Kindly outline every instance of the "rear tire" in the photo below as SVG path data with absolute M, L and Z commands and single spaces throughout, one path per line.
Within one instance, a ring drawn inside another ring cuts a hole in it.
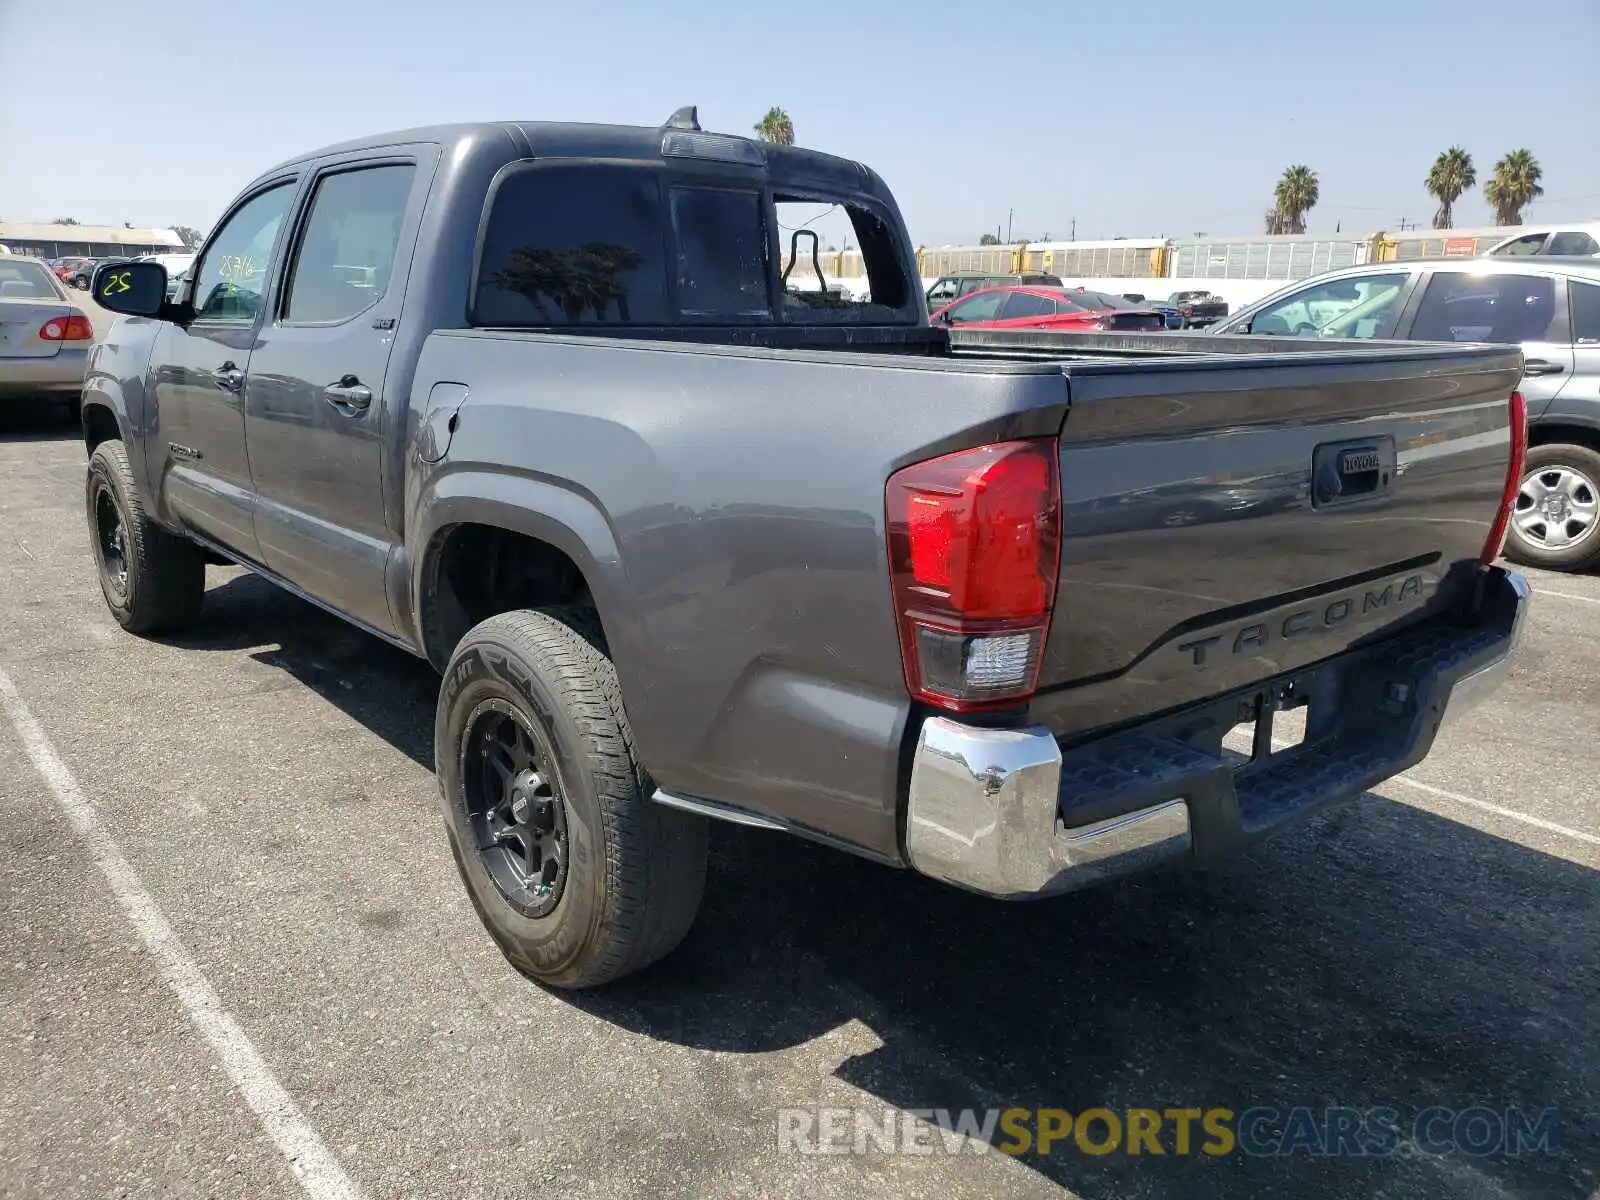
M 1505 556 L 1518 564 L 1565 572 L 1586 570 L 1600 563 L 1600 455 L 1583 445 L 1553 443 L 1530 448 L 1506 539 Z
M 86 482 L 86 499 L 89 530 L 103 594 L 113 616 L 123 628 L 138 635 L 178 630 L 190 625 L 199 617 L 205 589 L 204 563 L 199 546 L 154 524 L 143 509 L 123 442 L 112 439 L 97 446 L 90 457 Z
M 436 717 L 436 766 L 446 827 L 456 864 L 482 922 L 513 966 L 546 985 L 577 989 L 604 984 L 646 967 L 672 951 L 689 931 L 701 902 L 706 868 L 706 820 L 662 806 L 649 799 L 654 785 L 636 759 L 618 682 L 597 627 L 587 615 L 574 610 L 513 611 L 492 617 L 470 630 L 455 650 L 443 677 Z

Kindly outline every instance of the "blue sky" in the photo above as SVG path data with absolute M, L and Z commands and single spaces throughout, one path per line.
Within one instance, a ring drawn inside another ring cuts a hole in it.
M 1505 150 L 1526 145 L 1543 165 L 1547 197 L 1527 219 L 1600 217 L 1600 2 L 1552 0 L 1525 11 L 1480 0 L 1180 5 L 1003 1 L 888 5 L 815 0 L 796 6 L 717 0 L 541 4 L 530 0 L 74 0 L 66 5 L 0 0 L 0 217 L 208 227 L 241 184 L 280 158 L 359 134 L 443 121 L 504 118 L 660 123 L 679 104 L 698 103 L 705 127 L 744 132 L 773 103 L 791 113 L 800 143 L 872 163 L 895 189 L 915 239 L 932 244 L 973 241 L 1009 218 L 1017 235 L 1090 237 L 1257 233 L 1276 178 L 1290 162 L 1309 163 L 1320 175 L 1322 202 L 1309 216 L 1311 231 L 1395 229 L 1400 218 L 1427 223 L 1434 209 L 1421 184 L 1434 154 L 1457 142 L 1474 154 L 1481 180 Z M 1478 188 L 1458 206 L 1458 226 L 1490 221 Z

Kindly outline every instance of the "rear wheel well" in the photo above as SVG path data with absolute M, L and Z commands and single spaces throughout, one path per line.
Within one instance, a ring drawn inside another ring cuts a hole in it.
M 105 405 L 94 404 L 81 407 L 81 421 L 87 453 L 92 454 L 96 447 L 107 441 L 120 440 L 120 430 L 114 415 Z
M 1600 431 L 1586 426 L 1555 423 L 1539 423 L 1529 426 L 1529 447 L 1554 444 L 1567 444 L 1583 446 L 1600 453 Z
M 425 563 L 420 600 L 421 630 L 428 658 L 441 672 L 463 636 L 481 621 L 503 612 L 561 606 L 586 610 L 599 624 L 589 585 L 580 568 L 564 551 L 545 541 L 498 527 L 463 523 L 440 532 L 432 542 Z

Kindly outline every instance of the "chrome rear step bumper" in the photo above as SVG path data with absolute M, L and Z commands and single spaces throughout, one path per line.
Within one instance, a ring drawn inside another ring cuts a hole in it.
M 924 720 L 912 764 L 905 834 L 908 861 L 922 873 L 970 890 L 1008 899 L 1050 895 L 1175 860 L 1213 861 L 1329 804 L 1352 798 L 1425 758 L 1440 727 L 1479 703 L 1504 681 L 1525 620 L 1531 590 L 1524 576 L 1494 568 L 1487 573 L 1479 611 L 1470 622 L 1436 618 L 1253 688 L 1146 721 L 1064 749 L 1045 727 L 989 728 L 937 716 Z M 1221 738 L 1248 712 L 1269 720 L 1272 710 L 1310 704 L 1305 742 L 1236 767 L 1223 752 Z

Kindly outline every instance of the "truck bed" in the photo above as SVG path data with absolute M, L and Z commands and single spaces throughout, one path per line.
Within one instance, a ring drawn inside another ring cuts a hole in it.
M 1517 348 L 1147 334 L 1102 335 L 916 331 L 752 329 L 718 342 L 712 329 L 627 340 L 587 333 L 477 330 L 434 333 L 424 347 L 413 394 L 423 403 L 436 380 L 469 390 L 448 459 L 414 486 L 412 513 L 434 508 L 462 474 L 502 477 L 458 484 L 514 500 L 521 488 L 560 489 L 568 509 L 612 538 L 589 570 L 646 763 L 666 790 L 759 811 L 893 858 L 899 853 L 893 809 L 905 738 L 920 722 L 906 690 L 888 581 L 884 484 L 895 469 L 932 456 L 1012 437 L 1058 437 L 1063 507 L 1059 585 L 1037 694 L 1017 719 L 1047 726 L 1065 743 L 1278 676 L 1446 612 L 1463 597 L 1500 500 L 1508 461 L 1508 397 L 1521 374 Z M 1331 446 L 1376 452 L 1385 478 L 1377 494 L 1325 505 L 1313 497 L 1314 467 Z

